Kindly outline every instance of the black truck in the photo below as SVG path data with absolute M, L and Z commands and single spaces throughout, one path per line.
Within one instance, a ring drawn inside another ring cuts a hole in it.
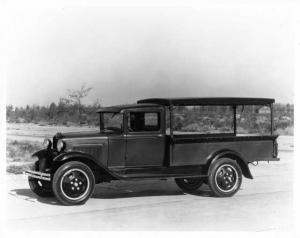
M 29 184 L 32 191 L 40 196 L 55 196 L 62 204 L 69 205 L 81 204 L 86 202 L 93 192 L 95 184 L 115 180 L 175 178 L 177 184 L 184 192 L 191 192 L 200 188 L 203 183 L 208 184 L 214 196 L 225 197 L 234 195 L 240 188 L 243 176 L 249 179 L 253 178 L 247 164 L 259 161 L 277 161 L 277 135 L 274 135 L 273 110 L 274 99 L 260 98 L 152 98 L 140 100 L 135 104 L 106 107 L 98 109 L 100 124 L 100 128 L 94 132 L 58 133 L 51 139 L 44 139 L 44 149 L 32 154 L 36 159 L 33 170 L 24 171 L 28 176 Z M 254 124 L 252 134 L 242 128 L 243 124 L 247 126 Z M 259 116 L 254 119 L 248 112 Z M 258 130 L 263 128 L 262 132 Z

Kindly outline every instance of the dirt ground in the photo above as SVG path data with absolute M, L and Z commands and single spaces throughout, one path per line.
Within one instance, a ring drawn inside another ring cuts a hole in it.
M 207 186 L 203 186 L 196 194 L 192 195 L 183 193 L 176 185 L 173 180 L 162 181 L 156 180 L 129 182 L 114 182 L 97 185 L 92 197 L 85 205 L 69 207 L 62 206 L 53 198 L 40 198 L 33 194 L 29 188 L 26 176 L 7 174 L 6 219 L 6 229 L 11 230 L 132 230 L 187 230 L 210 231 L 290 231 L 293 227 L 293 208 L 292 204 L 293 194 L 293 137 L 279 137 L 279 162 L 261 163 L 257 166 L 251 166 L 251 170 L 255 180 L 244 179 L 241 189 L 233 198 L 218 198 L 212 197 Z M 57 127 L 51 129 L 44 127 L 34 131 L 28 127 L 27 131 L 11 127 L 7 129 L 8 138 L 40 140 L 48 133 L 52 136 L 54 131 L 59 131 Z M 75 128 L 66 128 L 73 131 Z M 86 128 L 92 130 L 95 128 Z

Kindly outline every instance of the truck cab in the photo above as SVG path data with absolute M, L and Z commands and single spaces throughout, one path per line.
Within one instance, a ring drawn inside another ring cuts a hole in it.
M 131 168 L 155 166 L 164 166 L 165 164 L 166 143 L 165 124 L 165 112 L 163 107 L 153 104 L 138 104 L 134 105 L 129 105 L 121 107 L 105 108 L 99 110 L 100 118 L 100 131 L 115 133 L 109 136 L 109 146 L 111 149 L 109 155 L 107 166 L 112 170 L 116 169 L 116 171 L 121 168 Z

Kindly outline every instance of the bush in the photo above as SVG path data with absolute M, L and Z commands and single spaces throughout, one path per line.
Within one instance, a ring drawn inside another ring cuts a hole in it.
M 291 126 L 283 129 L 281 128 L 276 129 L 275 134 L 282 135 L 288 135 L 293 136 L 294 134 L 294 127 Z
M 31 157 L 33 153 L 41 149 L 42 149 L 42 144 L 38 142 L 10 140 L 7 140 L 6 143 L 6 154 L 7 160 L 12 161 L 31 161 Z
M 26 163 L 28 164 L 24 164 L 16 165 L 15 164 L 9 165 L 6 167 L 6 171 L 9 173 L 18 174 L 22 174 L 24 171 L 32 168 L 32 164 Z
M 182 131 L 193 132 L 198 132 L 202 129 L 201 128 L 197 123 L 194 123 L 190 124 L 186 126 L 181 129 Z

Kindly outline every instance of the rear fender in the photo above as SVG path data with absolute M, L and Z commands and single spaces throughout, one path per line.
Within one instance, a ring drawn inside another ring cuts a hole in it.
M 240 167 L 245 178 L 253 179 L 253 177 L 251 173 L 248 165 L 243 158 L 242 155 L 235 151 L 229 150 L 221 150 L 223 151 L 218 151 L 212 154 L 209 159 L 207 164 L 209 169 L 208 170 L 208 175 L 210 175 L 211 166 L 209 166 L 218 160 L 225 157 L 228 158 L 232 159 L 236 161 Z

